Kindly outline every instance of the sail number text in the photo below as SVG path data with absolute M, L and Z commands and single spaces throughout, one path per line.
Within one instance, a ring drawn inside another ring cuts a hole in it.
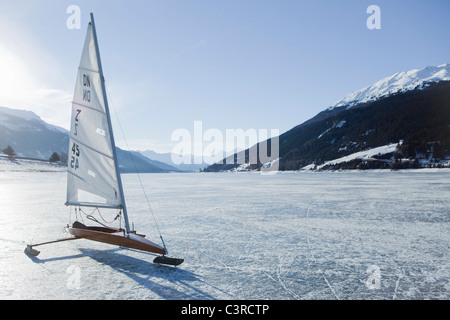
M 71 162 L 70 164 L 72 169 L 73 169 L 77 170 L 79 167 L 79 159 L 80 153 L 79 146 L 75 143 L 74 143 L 71 150 L 72 150 Z
M 89 75 L 83 73 L 82 78 L 83 91 L 82 96 L 83 101 L 91 103 L 91 93 L 90 89 L 91 85 L 91 80 Z M 70 166 L 71 168 L 76 170 L 79 169 L 79 165 L 80 149 L 78 144 L 74 143 L 71 149 L 72 153 L 71 157 Z M 83 110 L 77 109 L 75 113 L 74 124 L 74 129 L 73 133 L 76 137 L 78 134 L 79 117 L 82 111 Z
M 74 128 L 74 132 L 73 132 L 76 137 L 78 134 L 78 125 L 79 121 L 78 116 L 80 115 L 81 111 L 82 110 L 78 109 L 75 111 L 77 112 L 75 117 Z

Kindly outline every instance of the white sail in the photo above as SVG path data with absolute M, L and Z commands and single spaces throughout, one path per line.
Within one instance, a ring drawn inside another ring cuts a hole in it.
M 97 48 L 95 30 L 90 22 L 88 28 L 78 72 L 73 101 L 68 159 L 67 205 L 90 206 L 112 208 L 122 208 L 123 204 L 120 187 L 120 183 L 114 156 L 115 149 L 110 123 L 106 98 L 104 91 L 100 59 L 97 55 Z

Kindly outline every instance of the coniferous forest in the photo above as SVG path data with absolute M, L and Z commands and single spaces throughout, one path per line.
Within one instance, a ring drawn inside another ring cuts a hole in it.
M 415 168 L 436 164 L 450 156 L 450 81 L 442 81 L 437 83 L 433 83 L 425 88 L 392 95 L 369 103 L 359 104 L 347 109 L 346 106 L 323 111 L 313 118 L 281 135 L 279 139 L 280 170 L 298 170 L 310 164 L 320 165 L 327 161 L 335 159 L 357 152 L 393 143 L 399 143 L 397 150 L 391 154 L 381 155 L 370 161 L 364 161 L 356 159 L 346 163 L 341 163 L 334 166 L 326 166 L 321 169 L 334 169 Z M 224 165 L 219 163 L 206 168 L 205 171 L 216 171 L 227 170 L 238 165 Z M 255 169 L 263 164 L 259 163 L 250 168 Z

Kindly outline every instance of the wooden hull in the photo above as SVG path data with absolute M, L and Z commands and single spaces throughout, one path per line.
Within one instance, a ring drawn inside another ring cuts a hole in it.
M 100 227 L 89 227 L 77 222 L 75 222 L 72 227 L 68 228 L 69 233 L 78 238 L 82 238 L 90 240 L 139 250 L 165 255 L 166 253 L 164 248 L 148 240 L 141 236 L 131 233 L 126 236 L 123 230 Z

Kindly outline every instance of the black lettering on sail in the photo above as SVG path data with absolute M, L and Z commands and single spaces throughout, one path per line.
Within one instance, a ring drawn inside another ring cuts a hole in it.
M 83 79 L 82 79 L 84 88 L 85 87 L 90 88 L 91 85 L 90 76 L 86 74 L 83 74 Z M 91 100 L 90 94 L 90 90 L 88 89 L 83 89 L 83 101 L 85 101 L 90 102 Z
M 87 101 L 89 102 L 91 101 L 90 94 L 90 90 L 83 89 L 83 101 Z
M 83 86 L 88 87 L 90 87 L 90 79 L 89 75 L 83 74 Z
M 77 113 L 75 117 L 75 121 L 78 122 L 79 121 L 78 117 L 80 114 L 82 110 L 78 109 L 76 111 Z

